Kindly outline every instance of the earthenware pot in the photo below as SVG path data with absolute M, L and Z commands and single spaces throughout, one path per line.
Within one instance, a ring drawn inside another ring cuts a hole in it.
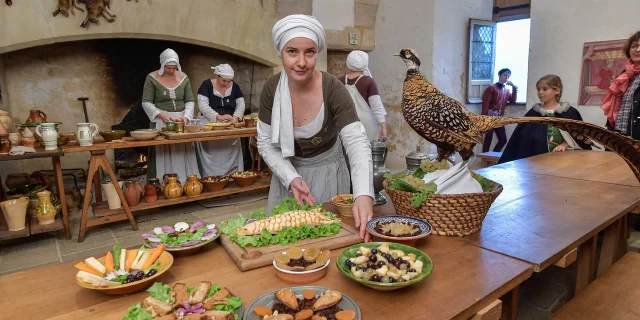
M 163 192 L 166 198 L 169 199 L 176 199 L 181 197 L 183 192 L 183 189 L 179 182 L 177 181 L 177 177 L 168 177 L 167 179 L 168 181 L 165 187 Z
M 9 115 L 8 111 L 0 110 L 0 124 L 4 126 L 8 134 L 9 133 L 12 131 L 13 125 L 13 121 Z
M 22 141 L 22 137 L 20 133 L 16 132 L 12 132 L 14 133 L 9 133 L 8 137 L 11 143 L 11 146 L 18 146 L 20 145 Z
M 27 173 L 11 173 L 13 174 L 8 174 L 5 181 L 5 184 L 9 190 L 16 189 L 23 186 L 29 185 L 30 181 L 29 176 Z
M 44 225 L 54 223 L 57 210 L 51 201 L 51 192 L 47 191 L 42 191 L 37 194 L 39 200 L 39 204 L 36 210 L 36 217 L 38 220 L 39 224 Z
M 0 203 L 0 208 L 2 209 L 9 231 L 17 231 L 25 229 L 26 225 L 26 218 L 27 208 L 29 201 L 27 197 L 21 197 L 17 199 L 8 200 Z
M 141 195 L 141 190 L 139 190 L 136 186 L 134 181 L 129 180 L 128 182 L 127 180 L 123 193 L 127 203 L 130 207 L 138 205 Z
M 145 202 L 149 203 L 153 203 L 157 201 L 158 197 L 158 193 L 160 192 L 160 187 L 157 185 L 149 183 L 145 185 L 144 192 L 144 196 Z
M 0 134 L 0 154 L 8 154 L 10 150 L 11 146 L 11 143 L 9 139 L 7 134 Z
M 177 182 L 180 186 L 182 186 L 179 180 L 178 180 L 179 178 L 177 174 L 175 173 L 168 173 L 163 175 L 163 180 L 161 186 L 162 190 L 164 190 L 164 189 L 168 183 L 168 178 L 173 177 L 175 177 Z
M 30 116 L 27 118 L 26 123 L 39 123 L 46 122 L 46 114 L 39 110 L 33 109 L 31 110 L 30 111 Z
M 188 197 L 195 197 L 201 194 L 203 190 L 203 185 L 198 179 L 197 175 L 189 175 L 184 187 L 184 191 Z

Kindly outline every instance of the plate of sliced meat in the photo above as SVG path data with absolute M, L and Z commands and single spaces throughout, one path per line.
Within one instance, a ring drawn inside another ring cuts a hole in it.
M 338 291 L 329 288 L 317 286 L 300 286 L 288 288 L 278 289 L 264 294 L 253 301 L 244 312 L 243 320 L 303 320 L 307 319 L 312 320 L 361 320 L 361 312 L 354 300 L 348 296 Z

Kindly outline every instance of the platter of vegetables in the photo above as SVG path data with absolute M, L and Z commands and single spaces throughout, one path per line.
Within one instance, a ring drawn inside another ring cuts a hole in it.
M 158 277 L 169 269 L 173 263 L 173 256 L 164 250 L 164 246 L 160 245 L 155 248 L 150 249 L 143 247 L 136 249 L 122 249 L 119 244 L 115 244 L 112 251 L 108 252 L 105 256 L 100 258 L 90 257 L 78 263 L 74 266 L 79 270 L 76 276 L 76 283 L 84 288 L 101 291 L 107 294 L 114 295 L 128 294 L 146 289 L 152 285 L 154 279 Z
M 172 226 L 155 227 L 151 232 L 140 235 L 143 240 L 143 245 L 148 248 L 153 248 L 163 245 L 165 250 L 175 255 L 183 256 L 195 253 L 208 244 L 216 240 L 220 235 L 218 228 L 215 224 L 210 224 L 206 225 L 204 221 L 199 220 L 191 224 L 184 222 L 179 222 Z

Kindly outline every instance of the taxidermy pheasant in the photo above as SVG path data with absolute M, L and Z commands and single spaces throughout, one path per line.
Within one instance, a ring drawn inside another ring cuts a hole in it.
M 403 87 L 402 110 L 404 118 L 413 129 L 424 138 L 438 147 L 438 161 L 448 158 L 457 151 L 465 161 L 472 157 L 474 145 L 483 143 L 482 136 L 484 132 L 510 124 L 533 122 L 556 127 L 569 133 L 575 138 L 590 144 L 595 141 L 618 154 L 625 160 L 640 182 L 640 142 L 624 136 L 616 132 L 591 124 L 576 120 L 548 117 L 504 117 L 477 115 L 469 110 L 461 103 L 445 95 L 426 79 L 419 71 L 420 61 L 414 49 L 403 49 L 398 53 L 394 54 L 402 59 L 408 68 Z

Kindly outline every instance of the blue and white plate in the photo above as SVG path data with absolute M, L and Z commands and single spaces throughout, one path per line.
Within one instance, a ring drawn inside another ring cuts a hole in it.
M 373 236 L 383 239 L 402 241 L 416 240 L 426 236 L 432 232 L 432 226 L 426 221 L 416 218 L 404 216 L 383 216 L 379 217 L 376 217 L 371 220 L 367 222 L 366 226 L 369 233 Z M 379 223 L 389 223 L 391 222 L 398 222 L 408 224 L 414 224 L 420 229 L 420 233 L 417 235 L 409 237 L 395 237 L 381 234 L 375 230 L 375 226 Z

